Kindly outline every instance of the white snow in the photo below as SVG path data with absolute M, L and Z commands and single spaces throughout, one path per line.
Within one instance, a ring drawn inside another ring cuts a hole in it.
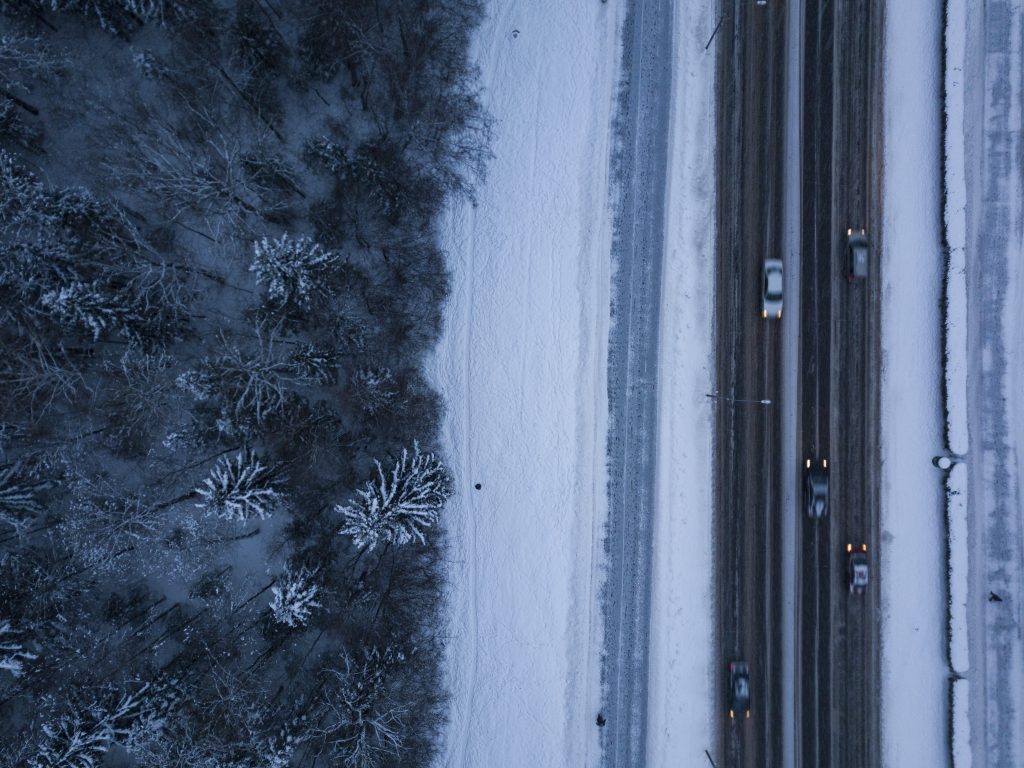
M 547 3 L 540 0 L 513 0 L 488 4 L 491 15 L 476 35 L 473 54 L 481 69 L 485 105 L 498 120 L 488 180 L 479 192 L 477 206 L 457 203 L 448 214 L 443 239 L 452 273 L 452 296 L 446 311 L 446 329 L 432 366 L 432 377 L 448 404 L 442 439 L 456 479 L 455 496 L 448 505 L 450 641 L 446 663 L 452 695 L 451 722 L 440 764 L 448 766 L 584 766 L 598 763 L 599 656 L 602 637 L 599 606 L 599 557 L 606 514 L 607 357 L 611 234 L 608 187 L 612 108 L 617 78 L 622 3 Z
M 713 0 L 679 4 L 675 20 L 674 80 L 671 113 L 665 259 L 664 263 L 659 360 L 659 425 L 648 695 L 648 759 L 650 766 L 705 765 L 704 749 L 715 753 L 714 726 L 714 619 L 712 515 L 712 416 L 707 394 L 714 389 L 713 313 L 715 232 L 714 125 L 714 86 L 715 46 L 704 49 L 717 20 Z
M 881 549 L 882 648 L 882 753 L 885 766 L 944 765 L 948 759 L 946 732 L 948 697 L 945 638 L 945 579 L 942 476 L 930 461 L 941 449 L 940 396 L 941 357 L 939 319 L 936 312 L 943 259 L 937 223 L 940 219 L 940 109 L 936 97 L 940 85 L 941 2 L 890 3 L 886 9 L 884 124 L 884 205 L 882 255 L 882 538 Z
M 952 700 L 953 714 L 952 718 L 953 736 L 953 768 L 972 768 L 972 756 L 970 740 L 971 734 L 969 712 L 969 702 L 970 682 L 965 679 L 954 679 L 952 683 Z

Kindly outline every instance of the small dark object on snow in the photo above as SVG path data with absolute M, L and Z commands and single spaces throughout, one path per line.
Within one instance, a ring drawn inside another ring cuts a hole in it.
M 512 29 L 512 36 L 513 38 L 517 38 L 519 34 L 520 33 L 518 29 L 514 29 L 513 31 Z
M 476 490 L 480 490 L 482 488 L 482 484 L 481 483 L 477 483 L 473 486 Z
M 994 592 L 990 591 L 988 599 L 989 602 L 1002 602 L 1003 600 L 999 595 Z
M 597 727 L 602 727 L 606 724 L 606 720 L 601 713 L 598 713 L 596 720 Z

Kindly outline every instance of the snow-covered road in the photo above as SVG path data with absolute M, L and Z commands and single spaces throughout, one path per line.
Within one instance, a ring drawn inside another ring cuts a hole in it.
M 1024 461 L 1024 407 L 1020 398 L 1024 387 L 1024 296 L 1024 166 L 1021 161 L 1024 100 L 1024 3 L 1019 0 L 990 0 L 981 7 L 970 6 L 966 28 L 957 33 L 967 36 L 965 80 L 979 85 L 966 91 L 963 123 L 951 128 L 966 134 L 966 239 L 968 350 L 967 361 L 969 509 L 972 577 L 968 594 L 972 633 L 970 659 L 972 753 L 974 767 L 1020 766 L 1024 757 L 1024 520 L 1020 484 Z

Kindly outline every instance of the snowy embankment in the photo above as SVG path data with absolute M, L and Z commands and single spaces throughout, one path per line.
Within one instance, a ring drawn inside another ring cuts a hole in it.
M 944 232 L 946 255 L 944 290 L 944 376 L 946 456 L 939 460 L 944 468 L 968 453 L 967 389 L 967 221 L 966 152 L 964 126 L 964 93 L 966 61 L 967 0 L 946 0 L 945 17 L 943 168 Z M 951 715 L 949 720 L 951 757 L 954 768 L 968 768 L 971 764 L 968 674 L 969 669 L 968 620 L 969 571 L 968 508 L 968 473 L 966 464 L 956 462 L 946 476 L 947 587 L 948 612 L 947 621 L 949 678 Z
M 601 538 L 606 518 L 607 349 L 611 236 L 608 185 L 612 109 L 618 62 L 622 3 L 544 3 L 534 0 L 489 3 L 490 14 L 473 43 L 486 106 L 496 120 L 493 160 L 475 206 L 463 201 L 451 209 L 442 235 L 451 270 L 452 294 L 445 316 L 446 329 L 432 366 L 432 378 L 448 404 L 442 438 L 457 483 L 450 506 L 448 595 L 450 639 L 446 659 L 452 702 L 448 738 L 439 764 L 455 768 L 598 765 L 599 654 L 602 635 L 598 602 Z
M 884 766 L 944 765 L 948 762 L 947 733 L 949 692 L 947 685 L 943 493 L 940 474 L 930 462 L 942 445 L 940 368 L 942 364 L 941 327 L 936 317 L 942 286 L 942 245 L 936 224 L 940 219 L 940 104 L 941 3 L 931 2 L 889 4 L 886 13 L 884 76 L 884 203 L 882 251 L 882 523 L 880 572 L 882 605 L 882 745 Z
M 713 313 L 715 232 L 714 121 L 715 47 L 705 48 L 716 21 L 712 0 L 677 5 L 675 34 L 668 179 L 659 361 L 659 423 L 648 693 L 648 758 L 650 766 L 703 765 L 705 748 L 714 752 L 714 626 L 712 511 L 712 414 L 706 394 L 714 389 Z

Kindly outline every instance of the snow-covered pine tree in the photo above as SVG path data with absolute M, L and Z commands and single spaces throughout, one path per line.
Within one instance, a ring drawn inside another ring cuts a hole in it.
M 35 177 L 28 171 L 6 150 L 0 148 L 0 230 L 5 236 L 5 240 L 15 240 L 26 228 L 30 229 L 29 237 L 33 236 L 40 224 L 47 224 L 38 220 L 45 206 L 46 197 L 45 190 Z
M 0 670 L 8 672 L 14 677 L 20 677 L 24 671 L 24 664 L 38 658 L 37 654 L 26 651 L 23 644 L 18 638 L 20 633 L 13 630 L 9 621 L 1 621 L 0 626 Z
M 348 165 L 348 155 L 343 147 L 326 136 L 320 136 L 307 139 L 303 148 L 303 153 L 306 163 L 313 167 L 322 169 L 332 174 L 339 174 Z
M 254 518 L 267 519 L 284 503 L 284 497 L 277 489 L 278 481 L 274 472 L 260 461 L 254 452 L 247 448 L 239 452 L 233 460 L 229 457 L 220 459 L 202 485 L 194 489 L 203 500 L 195 505 L 223 519 L 244 521 Z
M 0 521 L 16 529 L 20 529 L 27 519 L 40 513 L 42 509 L 38 497 L 38 492 L 49 486 L 47 482 L 28 480 L 19 461 L 0 467 Z
M 318 592 L 318 586 L 311 578 L 315 575 L 304 567 L 297 571 L 287 570 L 272 589 L 273 598 L 270 604 L 270 609 L 275 621 L 293 628 L 305 626 L 311 616 L 313 610 L 322 606 L 315 598 Z
M 103 288 L 95 281 L 90 284 L 75 281 L 44 293 L 40 296 L 40 303 L 58 323 L 70 330 L 75 329 L 87 332 L 95 341 L 106 331 L 125 331 L 133 325 L 141 325 L 144 321 L 131 305 Z
M 110 691 L 115 695 L 104 703 L 96 700 L 90 705 L 56 718 L 41 725 L 44 737 L 34 757 L 29 763 L 30 768 L 97 768 L 103 764 L 103 757 L 114 743 L 122 743 L 132 738 L 133 733 L 140 723 L 151 723 L 168 709 L 172 701 L 167 688 L 146 683 L 134 691 Z
M 90 717 L 72 713 L 59 718 L 54 722 L 47 722 L 42 727 L 44 738 L 35 755 L 29 762 L 30 768 L 98 768 L 110 745 L 110 738 Z
M 425 531 L 437 522 L 440 510 L 450 496 L 450 478 L 443 464 L 430 453 L 421 454 L 418 443 L 414 443 L 414 450 L 410 459 L 408 449 L 403 449 L 402 456 L 386 474 L 379 461 L 375 461 L 378 477 L 366 483 L 365 487 L 357 492 L 359 499 L 348 505 L 334 507 L 344 520 L 340 533 L 351 536 L 356 546 L 372 550 L 379 543 L 402 545 L 415 541 L 425 542 Z
M 339 261 L 338 254 L 324 249 L 311 238 L 304 236 L 292 238 L 285 234 L 273 241 L 265 237 L 253 244 L 253 260 L 249 270 L 256 274 L 257 282 L 265 287 L 269 301 L 279 306 L 307 309 L 313 301 L 316 294 L 326 294 L 332 271 Z

